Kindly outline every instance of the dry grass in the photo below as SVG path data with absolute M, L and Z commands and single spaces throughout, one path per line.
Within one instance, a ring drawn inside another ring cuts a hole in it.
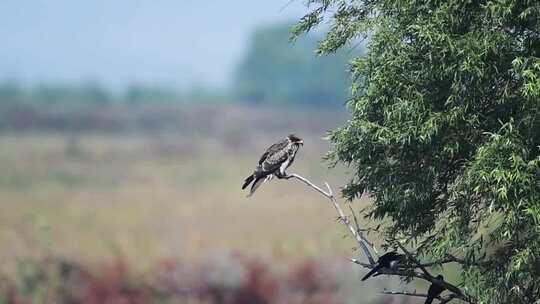
M 0 135 L 0 184 L 2 211 L 0 215 L 0 241 L 2 262 L 7 263 L 17 257 L 45 252 L 88 260 L 106 260 L 118 255 L 137 266 L 147 267 L 156 259 L 172 256 L 189 259 L 208 255 L 222 251 L 240 251 L 245 254 L 290 260 L 299 258 L 335 256 L 350 253 L 351 241 L 343 239 L 344 230 L 336 223 L 332 207 L 324 200 L 298 183 L 275 180 L 261 188 L 254 197 L 247 199 L 240 189 L 241 182 L 267 144 L 283 135 L 277 134 L 242 136 L 230 131 L 226 137 L 167 134 L 155 135 L 119 135 L 87 134 L 83 135 L 49 134 Z M 318 182 L 328 178 L 336 187 L 345 180 L 343 170 L 328 171 L 320 161 L 327 148 L 320 136 L 307 134 L 305 148 L 300 153 L 294 169 Z

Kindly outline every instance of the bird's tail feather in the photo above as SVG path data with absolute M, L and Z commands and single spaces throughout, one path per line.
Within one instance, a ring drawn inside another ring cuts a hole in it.
M 266 181 L 266 178 L 262 178 L 258 177 L 260 178 L 256 178 L 251 187 L 250 192 L 247 196 L 247 197 L 251 197 L 260 185 L 265 181 Z
M 253 181 L 254 177 L 255 176 L 252 175 L 248 176 L 244 181 L 244 185 L 243 183 L 242 189 L 244 189 Z
M 364 281 L 366 280 L 379 270 L 379 267 L 377 266 L 375 267 L 366 274 L 361 280 Z
M 429 297 L 429 295 L 425 302 L 425 304 L 431 304 L 433 300 L 433 297 Z

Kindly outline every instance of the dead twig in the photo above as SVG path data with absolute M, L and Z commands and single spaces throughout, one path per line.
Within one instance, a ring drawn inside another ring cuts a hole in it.
M 369 248 L 367 247 L 371 247 L 371 250 L 376 251 L 370 244 L 371 244 L 364 235 L 362 231 L 356 229 L 351 223 L 343 211 L 341 207 L 337 201 L 329 184 L 325 182 L 327 188 L 327 192 L 317 186 L 307 179 L 297 174 L 290 174 L 285 177 L 287 179 L 295 178 L 301 181 L 310 187 L 314 189 L 327 198 L 332 202 L 338 214 L 340 222 L 344 224 L 348 229 L 351 234 L 362 249 L 366 257 L 371 265 L 375 265 L 376 263 L 374 258 Z
M 389 291 L 385 290 L 381 293 L 388 295 L 404 295 L 408 296 L 417 297 L 427 298 L 428 295 L 424 293 L 416 293 L 416 291 L 412 292 L 408 292 L 402 291 L 404 292 L 398 291 Z
M 392 295 L 403 295 L 407 296 L 416 297 L 427 298 L 429 294 L 421 293 L 416 293 L 416 291 L 412 292 L 398 291 L 386 291 L 386 290 L 382 292 L 383 294 Z M 455 298 L 455 297 L 454 293 L 444 297 L 440 296 L 434 297 L 437 299 L 443 304 L 449 302 Z

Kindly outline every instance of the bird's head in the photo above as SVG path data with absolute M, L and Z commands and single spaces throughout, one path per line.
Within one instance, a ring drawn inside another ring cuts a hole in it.
M 436 279 L 439 281 L 444 281 L 444 279 L 443 275 L 440 275 L 440 274 L 436 276 Z
M 290 142 L 294 144 L 303 145 L 304 142 L 303 142 L 302 138 L 301 138 L 294 134 L 291 134 L 287 136 L 287 138 Z

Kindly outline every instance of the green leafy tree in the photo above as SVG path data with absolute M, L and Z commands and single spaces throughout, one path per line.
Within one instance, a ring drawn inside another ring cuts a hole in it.
M 0 107 L 3 106 L 21 103 L 25 101 L 25 93 L 23 89 L 18 83 L 13 81 L 5 82 L 0 83 Z
M 343 51 L 334 56 L 321 56 L 317 57 L 314 51 L 316 47 L 316 38 L 312 36 L 304 37 L 292 45 L 289 40 L 290 25 L 272 25 L 257 29 L 252 35 L 247 53 L 242 60 L 236 70 L 234 84 L 236 93 L 241 100 L 253 103 L 284 103 L 315 106 L 323 106 L 342 105 L 347 95 L 346 87 L 350 84 L 347 68 L 347 62 L 352 57 L 350 52 Z
M 37 106 L 66 105 L 103 105 L 111 102 L 112 98 L 108 90 L 95 81 L 88 81 L 81 85 L 63 84 L 41 84 L 33 88 L 28 95 L 29 95 L 29 101 Z
M 125 94 L 124 100 L 125 99 L 129 105 L 137 105 L 153 103 L 162 102 L 162 103 L 173 102 L 177 102 L 180 98 L 177 92 L 171 89 L 163 88 L 165 87 L 143 85 L 137 84 L 131 84 L 128 88 Z
M 347 104 L 353 116 L 344 126 L 331 132 L 332 150 L 329 155 L 330 159 L 354 168 L 355 175 L 343 189 L 344 196 L 352 200 L 366 193 L 374 198 L 367 216 L 376 221 L 388 220 L 391 224 L 381 227 L 388 240 L 402 240 L 420 257 L 440 259 L 453 255 L 460 268 L 462 289 L 477 303 L 540 303 L 540 2 L 512 0 L 491 1 L 341 0 L 310 0 L 312 11 L 293 28 L 296 35 L 309 30 L 328 17 L 332 28 L 318 46 L 319 53 L 332 53 L 360 37 L 369 37 L 367 56 L 352 61 L 352 68 L 356 81 L 352 87 L 353 97 Z

